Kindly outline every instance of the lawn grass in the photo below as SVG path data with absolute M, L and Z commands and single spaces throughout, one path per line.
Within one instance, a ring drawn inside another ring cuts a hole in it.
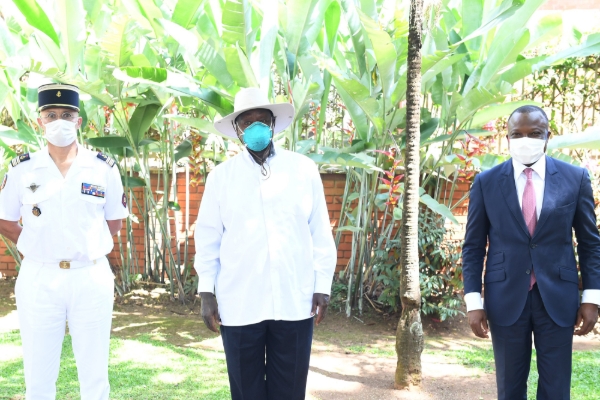
M 213 351 L 171 344 L 173 338 L 155 333 L 139 333 L 127 338 L 112 337 L 109 375 L 111 386 L 111 400 L 203 399 L 230 399 L 224 355 L 221 351 Z M 24 399 L 24 383 L 19 331 L 0 333 L 0 399 Z M 585 400 L 600 399 L 600 351 L 575 351 L 573 355 L 573 368 L 571 398 L 575 400 Z M 425 354 L 447 357 L 457 363 L 476 370 L 482 374 L 493 374 L 495 369 L 491 347 L 489 343 L 480 347 L 469 345 L 454 349 L 441 349 L 426 343 Z M 57 384 L 57 399 L 79 399 L 79 387 L 70 336 L 66 335 L 63 347 L 60 375 Z M 381 357 L 392 358 L 396 357 L 393 343 L 376 343 L 345 344 L 344 351 L 351 354 L 365 354 Z M 534 351 L 529 379 L 528 398 L 535 399 L 538 378 L 535 353 Z
M 111 338 L 111 355 L 109 371 L 109 377 L 111 385 L 111 400 L 139 399 L 149 400 L 160 399 L 230 399 L 225 361 L 222 353 L 176 346 L 151 338 L 147 335 L 141 335 L 133 339 Z M 21 342 L 18 330 L 0 334 L 0 365 L 0 386 L 2 390 L 1 399 L 24 398 L 24 386 L 23 367 L 20 349 Z M 79 386 L 76 367 L 71 344 L 71 338 L 67 334 L 63 345 L 60 372 L 57 384 L 57 399 L 79 399 Z
M 571 384 L 571 400 L 595 400 L 600 399 L 600 350 L 594 351 L 575 351 L 573 354 L 573 368 Z M 426 349 L 425 352 L 440 354 L 453 359 L 457 362 L 470 368 L 475 368 L 480 370 L 484 373 L 495 373 L 493 354 L 491 346 L 483 348 L 477 347 L 472 347 L 467 349 L 453 350 L 442 350 Z M 536 354 L 535 349 L 532 355 L 532 359 L 530 373 L 528 381 L 528 399 L 535 399 L 536 397 L 538 375 L 537 371 Z

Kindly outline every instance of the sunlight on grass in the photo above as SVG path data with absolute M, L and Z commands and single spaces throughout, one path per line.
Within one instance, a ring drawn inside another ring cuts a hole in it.
M 22 350 L 20 344 L 20 336 L 17 330 L 2 334 L 0 334 L 0 363 L 11 361 L 22 357 Z M 3 374 L 4 373 L 0 372 L 0 382 L 2 382 Z M 0 369 L 1 372 L 4 369 Z
M 145 326 L 154 325 L 158 325 L 160 326 L 165 321 L 151 321 L 153 322 L 136 323 L 132 323 L 126 326 L 115 327 L 111 330 L 117 332 L 130 328 L 137 328 Z
M 491 346 L 488 348 L 455 349 L 449 350 L 437 350 L 427 349 L 423 352 L 427 354 L 432 354 L 441 355 L 453 359 L 457 363 L 469 368 L 475 368 L 479 370 L 483 373 L 495 373 L 493 353 Z
M 573 369 L 571 387 L 571 400 L 595 400 L 600 398 L 600 359 L 600 351 L 577 351 L 573 353 Z M 493 374 L 495 371 L 493 353 L 491 346 L 487 348 L 472 347 L 468 349 L 452 350 L 439 350 L 430 348 L 425 350 L 425 354 L 433 354 L 445 356 L 466 367 L 476 369 L 483 373 Z M 528 381 L 528 399 L 536 399 L 538 372 L 537 374 L 536 353 L 534 349 L 533 353 L 530 373 Z
M 230 398 L 224 357 L 220 353 L 191 348 L 183 348 L 154 340 L 149 335 L 142 335 L 134 339 L 111 338 L 111 358 L 109 372 L 111 387 L 111 400 L 138 399 L 184 399 L 197 398 L 213 400 Z M 20 350 L 20 337 L 18 331 L 0 334 L 0 354 L 4 354 L 4 350 L 9 350 L 14 356 L 2 362 L 0 373 L 0 384 L 3 396 L 10 398 L 24 395 L 23 365 Z M 76 368 L 72 350 L 70 336 L 66 336 L 62 351 L 60 375 L 57 384 L 57 399 L 79 399 L 79 387 Z
M 185 339 L 194 340 L 197 338 L 190 333 L 188 332 L 177 332 L 177 334 L 181 337 Z
M 573 353 L 573 371 L 571 385 L 571 396 L 572 400 L 596 400 L 600 398 L 600 351 L 579 351 Z M 531 370 L 528 382 L 528 399 L 535 399 L 536 397 L 538 375 L 537 371 L 536 354 L 534 350 L 532 359 Z

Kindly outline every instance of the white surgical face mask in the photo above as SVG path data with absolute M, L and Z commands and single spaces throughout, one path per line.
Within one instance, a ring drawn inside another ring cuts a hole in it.
M 76 140 L 77 136 L 76 122 L 59 119 L 58 120 L 45 124 L 45 137 L 48 142 L 58 147 L 65 147 L 70 145 Z
M 546 140 L 537 139 L 526 137 L 515 139 L 510 139 L 509 144 L 509 150 L 511 157 L 520 163 L 526 165 L 536 163 L 544 154 L 544 148 L 546 144 Z

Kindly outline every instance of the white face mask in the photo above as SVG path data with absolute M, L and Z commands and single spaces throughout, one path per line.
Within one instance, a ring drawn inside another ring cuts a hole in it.
M 509 144 L 509 150 L 511 157 L 520 163 L 526 165 L 536 163 L 544 154 L 544 148 L 546 144 L 546 140 L 537 139 L 526 137 L 522 138 L 510 139 Z
M 69 121 L 61 119 L 45 124 L 45 137 L 48 142 L 58 147 L 65 147 L 70 145 L 76 140 L 77 136 L 76 122 Z

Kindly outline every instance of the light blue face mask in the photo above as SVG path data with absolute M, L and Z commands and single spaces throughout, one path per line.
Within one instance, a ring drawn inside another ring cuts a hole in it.
M 267 148 L 272 138 L 272 129 L 267 125 L 258 121 L 253 123 L 247 128 L 243 132 L 243 140 L 246 145 L 250 150 L 257 151 L 261 151 Z

